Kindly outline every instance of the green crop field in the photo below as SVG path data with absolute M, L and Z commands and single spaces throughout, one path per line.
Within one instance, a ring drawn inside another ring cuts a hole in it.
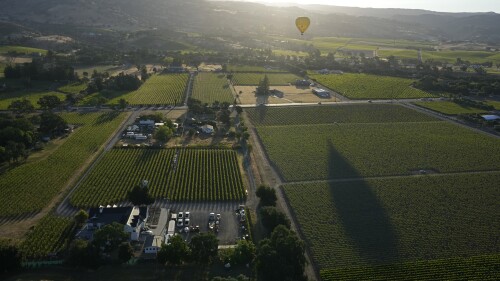
M 138 90 L 116 97 L 108 102 L 111 104 L 118 104 L 119 99 L 123 98 L 133 105 L 174 105 L 183 104 L 189 75 L 187 74 L 168 74 L 166 75 L 155 75 L 149 78 Z
M 5 54 L 9 52 L 16 52 L 20 54 L 24 54 L 41 53 L 44 55 L 47 53 L 47 50 L 35 48 L 26 47 L 18 46 L 0 46 L 0 54 Z
M 326 269 L 319 272 L 323 281 L 343 281 L 350 280 L 354 281 L 361 280 L 381 281 L 394 280 L 415 280 L 424 281 L 447 280 L 465 280 L 488 281 L 495 281 L 500 279 L 500 274 L 498 271 L 498 264 L 500 264 L 500 255 L 483 255 L 464 258 L 458 257 L 445 259 L 425 260 L 392 264 L 387 265 L 369 266 L 348 267 L 336 269 Z
M 321 180 L 335 178 L 367 177 L 376 176 L 405 175 L 412 174 L 422 169 L 438 172 L 484 171 L 500 169 L 500 164 L 493 155 L 500 155 L 500 141 L 495 139 L 449 123 L 440 121 L 397 105 L 345 105 L 330 107 L 268 109 L 259 115 L 258 111 L 263 109 L 246 110 L 256 127 L 270 158 L 286 181 Z M 304 116 L 304 123 L 300 125 L 285 125 L 294 124 Z M 289 113 L 281 115 L 278 113 L 288 111 Z
M 493 108 L 494 106 L 496 110 L 500 110 L 500 101 L 487 101 L 486 103 L 489 105 L 493 106 Z
M 72 232 L 74 228 L 74 221 L 71 219 L 59 217 L 52 215 L 48 215 L 40 220 L 36 226 L 28 233 L 26 238 L 21 245 L 20 250 L 24 258 L 29 259 L 46 259 L 49 254 L 56 254 L 64 249 L 71 239 Z
M 364 74 L 352 74 L 347 73 L 340 75 L 333 74 L 331 75 L 325 75 L 313 74 L 309 76 L 319 83 L 351 99 L 404 99 L 415 98 L 434 97 L 434 95 L 412 87 L 413 80 L 409 79 L 393 77 Z
M 58 88 L 58 90 L 62 92 L 67 93 L 79 94 L 79 93 L 87 88 L 87 84 L 85 83 L 75 82 L 77 83 L 68 84 L 64 86 Z
M 278 69 L 270 68 L 261 66 L 241 65 L 228 65 L 227 70 L 233 72 L 247 72 L 266 73 L 286 72 L 286 71 Z
M 156 198 L 168 198 L 172 200 L 239 200 L 244 199 L 245 193 L 236 152 L 232 150 L 221 149 L 115 149 L 108 152 L 82 184 L 71 198 L 71 202 L 74 206 L 85 207 L 111 204 L 126 200 L 127 192 L 143 180 L 149 180 L 150 194 Z
M 500 238 L 500 221 L 497 217 L 500 210 L 498 205 L 500 172 L 485 174 L 433 175 L 386 179 L 374 179 L 345 182 L 298 184 L 284 185 L 284 190 L 297 218 L 313 256 L 322 271 L 322 275 L 330 280 L 363 280 L 364 278 L 356 279 L 356 275 L 365 276 L 374 266 L 405 262 L 466 257 L 495 254 L 497 262 L 500 246 L 497 242 Z M 413 269 L 418 270 L 418 264 L 410 264 L 407 274 L 411 274 Z M 402 279 L 413 280 L 421 280 L 408 275 Z M 499 275 L 491 271 L 486 273 Z
M 227 102 L 232 104 L 234 100 L 234 97 L 230 88 L 227 79 L 224 74 L 220 74 L 208 73 L 203 72 L 196 75 L 194 82 L 192 98 L 200 100 L 203 103 L 213 104 L 215 101 L 222 102 Z
M 293 82 L 301 78 L 293 74 L 275 73 L 266 74 L 250 73 L 234 73 L 232 81 L 234 85 L 243 86 L 251 86 L 255 85 L 255 86 L 259 85 L 259 82 L 264 79 L 265 75 L 267 75 L 271 86 L 288 85 Z
M 456 62 L 457 58 L 460 58 L 465 61 L 469 61 L 472 63 L 483 63 L 487 62 L 500 63 L 500 55 L 498 52 L 478 51 L 462 51 L 442 50 L 440 51 L 422 51 L 422 57 L 424 61 L 432 59 L 432 60 L 451 63 Z M 381 57 L 385 57 L 394 56 L 401 59 L 417 59 L 418 55 L 418 50 L 400 49 L 386 49 L 384 50 L 379 50 L 377 54 Z
M 61 93 L 57 92 L 52 92 L 46 91 L 42 92 L 22 91 L 15 91 L 17 92 L 12 92 L 0 93 L 0 110 L 6 110 L 11 103 L 16 100 L 25 98 L 31 102 L 35 108 L 40 108 L 37 102 L 42 97 L 46 95 L 56 95 L 60 100 L 65 101 L 65 95 Z
M 0 199 L 0 216 L 10 216 L 36 212 L 45 207 L 52 199 L 68 182 L 89 158 L 99 152 L 99 149 L 123 120 L 126 114 L 111 112 L 109 113 L 100 113 L 84 114 L 72 113 L 63 115 L 68 123 L 81 125 L 65 141 L 62 145 L 49 155 L 36 161 L 18 166 L 0 175 L 0 185 L 2 189 L 2 195 Z
M 416 105 L 433 110 L 439 112 L 449 115 L 467 114 L 472 113 L 484 113 L 489 111 L 483 109 L 465 106 L 452 102 L 440 101 L 442 102 L 415 102 Z

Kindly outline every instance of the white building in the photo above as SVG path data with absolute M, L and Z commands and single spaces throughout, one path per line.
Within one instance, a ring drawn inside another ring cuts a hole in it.
M 89 218 L 86 226 L 88 230 L 97 230 L 109 224 L 116 222 L 124 225 L 124 231 L 130 234 L 130 240 L 138 241 L 141 229 L 144 227 L 148 217 L 148 207 L 104 207 L 102 206 L 98 208 L 93 208 L 89 210 Z

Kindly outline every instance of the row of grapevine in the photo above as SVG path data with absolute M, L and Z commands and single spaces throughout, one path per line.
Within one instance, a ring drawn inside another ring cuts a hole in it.
M 385 76 L 381 76 L 366 74 L 352 74 L 347 73 L 340 75 L 335 74 L 329 75 L 312 74 L 310 77 L 325 86 L 351 99 L 401 99 L 418 98 L 433 97 L 434 95 L 412 87 L 414 80 L 402 78 Z
M 422 170 L 444 173 L 500 170 L 500 162 L 497 157 L 500 153 L 500 140 L 445 122 L 415 122 L 411 123 L 348 123 L 309 125 L 277 126 L 264 126 L 256 128 L 270 158 L 287 181 L 321 180 L 336 178 L 348 178 L 402 175 L 410 175 Z
M 320 124 L 343 123 L 377 123 L 400 122 L 414 122 L 437 121 L 437 119 L 399 105 L 387 104 L 358 104 L 354 105 L 345 105 L 318 107 L 284 107 L 270 108 L 262 107 L 245 109 L 252 123 L 256 126 L 298 125 Z
M 69 124 L 79 124 L 79 128 L 66 139 L 64 143 L 48 156 L 39 160 L 18 166 L 8 171 L 0 176 L 0 183 L 2 194 L 0 198 L 0 216 L 13 216 L 38 211 L 46 206 L 55 195 L 67 184 L 69 179 L 77 172 L 89 157 L 97 153 L 100 147 L 124 119 L 125 114 L 112 112 L 108 113 L 96 113 L 82 114 L 76 113 L 62 114 Z
M 269 82 L 270 86 L 288 85 L 301 78 L 293 74 L 287 73 L 270 73 L 266 74 L 262 73 L 233 73 L 232 83 L 235 85 L 242 86 L 255 86 L 259 85 L 260 81 L 264 79 L 265 75 L 267 75 Z
M 142 180 L 149 180 L 150 194 L 156 198 L 168 198 L 172 200 L 242 200 L 245 195 L 242 177 L 236 153 L 232 150 L 222 149 L 114 149 L 106 154 L 76 191 L 70 201 L 74 206 L 85 207 L 111 204 L 126 200 L 127 193 Z
M 464 280 L 493 281 L 500 280 L 500 273 L 497 268 L 500 263 L 500 254 L 492 255 L 476 256 L 464 258 L 459 257 L 446 259 L 429 260 L 373 266 L 361 267 L 352 267 L 337 269 L 329 269 L 321 270 L 321 279 L 325 281 L 364 280 L 380 281 L 401 280 L 416 280 L 423 281 L 446 280 Z
M 203 103 L 213 104 L 216 101 L 221 102 L 227 102 L 232 104 L 234 100 L 234 97 L 228 83 L 226 76 L 223 74 L 219 74 L 202 72 L 196 75 L 194 82 L 192 98 L 200 100 Z
M 23 256 L 28 259 L 44 259 L 50 254 L 56 254 L 64 248 L 70 240 L 74 229 L 74 221 L 71 219 L 53 216 L 54 215 L 48 215 L 39 221 L 37 225 L 32 229 L 31 229 L 26 238 L 21 245 L 20 249 Z
M 137 90 L 124 95 L 120 95 L 109 101 L 112 104 L 118 104 L 119 99 L 123 98 L 133 105 L 161 105 L 159 104 L 168 105 L 172 105 L 183 104 L 189 75 L 187 74 L 167 74 L 165 75 L 156 75 L 152 76 Z
M 300 184 L 285 185 L 283 188 L 297 218 L 302 232 L 315 260 L 321 269 L 335 269 L 356 272 L 355 266 L 364 266 L 458 257 L 466 257 L 489 254 L 499 254 L 500 246 L 497 242 L 500 238 L 500 220 L 498 220 L 498 205 L 500 172 L 470 175 L 466 174 L 447 176 L 434 176 L 381 179 L 373 179 L 362 181 Z

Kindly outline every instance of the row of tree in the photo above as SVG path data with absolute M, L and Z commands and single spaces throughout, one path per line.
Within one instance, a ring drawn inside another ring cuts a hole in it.
M 10 65 L 6 66 L 4 70 L 4 74 L 5 78 L 12 79 L 18 79 L 22 78 L 30 80 L 64 81 L 65 80 L 73 81 L 78 79 L 78 75 L 75 73 L 74 68 L 68 65 L 62 64 L 63 65 L 50 63 L 46 64 L 44 60 L 33 60 L 33 62 L 29 63 Z

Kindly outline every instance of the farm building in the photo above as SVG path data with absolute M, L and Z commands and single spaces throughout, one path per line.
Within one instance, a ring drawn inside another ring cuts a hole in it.
M 322 98 L 330 98 L 331 96 L 330 92 L 323 89 L 317 88 L 315 89 L 313 89 L 313 93 L 319 97 Z
M 311 83 L 307 80 L 303 79 L 304 80 L 297 80 L 295 81 L 295 85 L 301 87 L 306 87 L 310 86 Z
M 140 120 L 139 123 L 141 125 L 149 126 L 153 126 L 155 125 L 155 121 L 151 120 Z
M 148 207 L 102 207 L 96 208 L 89 209 L 89 218 L 85 227 L 89 230 L 95 230 L 112 223 L 116 222 L 124 225 L 124 231 L 130 234 L 130 240 L 138 241 L 141 228 L 144 227 L 148 217 Z
M 482 115 L 481 117 L 486 121 L 493 121 L 500 120 L 500 116 L 494 115 Z
M 161 249 L 161 245 L 162 245 L 164 241 L 163 237 L 159 236 L 155 236 L 149 235 L 151 236 L 147 236 L 144 245 L 144 253 L 149 254 L 155 254 Z
M 212 134 L 214 131 L 214 127 L 211 125 L 205 125 L 201 127 L 202 132 L 206 134 Z

